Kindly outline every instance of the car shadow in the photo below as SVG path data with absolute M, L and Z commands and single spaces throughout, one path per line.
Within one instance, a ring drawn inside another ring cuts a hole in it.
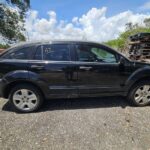
M 125 108 L 130 105 L 129 104 L 125 97 L 102 97 L 100 98 L 87 98 L 69 99 L 56 99 L 46 100 L 43 105 L 41 109 L 38 112 L 50 111 L 57 110 L 77 109 L 88 109 L 99 108 L 103 108 L 118 107 Z M 9 101 L 5 103 L 2 109 L 4 111 L 14 111 L 11 106 L 9 102 Z

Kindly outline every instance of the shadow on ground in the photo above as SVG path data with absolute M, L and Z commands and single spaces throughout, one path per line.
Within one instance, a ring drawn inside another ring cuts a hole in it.
M 67 99 L 57 99 L 49 100 L 45 101 L 42 107 L 39 111 L 39 112 L 48 111 L 56 110 L 71 109 L 86 109 L 101 108 L 118 107 L 124 108 L 129 105 L 128 101 L 125 98 L 121 97 L 105 97 L 101 98 L 89 98 Z M 5 111 L 14 111 L 11 107 L 10 103 L 8 102 L 6 102 L 3 107 L 2 110 Z

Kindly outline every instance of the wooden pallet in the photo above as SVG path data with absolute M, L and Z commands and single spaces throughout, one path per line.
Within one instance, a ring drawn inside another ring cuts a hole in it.
M 136 42 L 130 42 L 129 45 L 131 45 L 140 44 L 142 42 L 138 41 L 134 41 Z
M 136 51 L 141 52 L 150 52 L 150 49 L 130 49 L 130 52 L 134 51 L 132 52 L 138 52 Z
M 150 44 L 150 41 L 131 41 L 130 40 L 129 45 L 131 45 L 144 44 Z

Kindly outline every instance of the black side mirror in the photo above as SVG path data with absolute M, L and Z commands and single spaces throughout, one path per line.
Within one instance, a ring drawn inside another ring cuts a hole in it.
M 119 63 L 120 65 L 124 65 L 125 63 L 125 58 L 124 57 L 120 57 Z

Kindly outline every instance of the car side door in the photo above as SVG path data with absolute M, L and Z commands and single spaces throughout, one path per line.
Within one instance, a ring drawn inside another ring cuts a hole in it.
M 77 90 L 72 86 L 72 82 L 76 80 L 77 78 L 77 72 L 75 72 L 73 62 L 72 64 L 71 57 L 71 48 L 70 44 L 56 43 L 52 44 L 48 44 L 38 45 L 37 48 L 34 58 L 34 60 L 30 60 L 29 63 L 30 78 L 31 78 L 37 82 L 41 82 L 46 95 L 46 97 L 50 98 L 69 97 L 76 97 L 77 95 Z
M 76 61 L 78 76 L 78 91 L 80 96 L 96 94 L 94 95 L 105 95 L 109 93 L 117 92 L 122 91 L 121 87 L 125 80 L 127 76 L 126 72 L 126 68 L 122 67 L 119 62 L 119 59 L 117 53 L 106 47 L 100 45 L 90 44 L 77 43 L 75 46 L 76 54 L 77 61 Z

